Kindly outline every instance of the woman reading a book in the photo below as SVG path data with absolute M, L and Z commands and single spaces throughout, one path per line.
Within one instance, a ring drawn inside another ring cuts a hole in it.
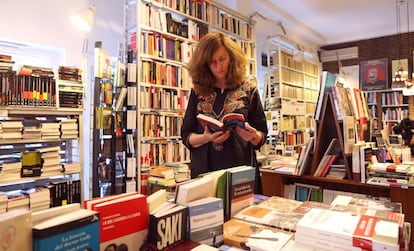
M 211 32 L 198 42 L 188 66 L 189 73 L 192 79 L 193 84 L 181 131 L 183 142 L 191 151 L 191 178 L 197 177 L 199 174 L 241 165 L 248 165 L 257 167 L 257 162 L 255 150 L 260 148 L 264 143 L 267 135 L 267 125 L 257 86 L 253 83 L 246 79 L 246 71 L 247 61 L 243 51 L 238 44 L 220 32 Z M 240 126 L 226 127 L 222 130 L 211 130 L 206 120 L 197 118 L 197 114 L 203 114 L 215 119 L 219 120 L 229 113 L 243 114 L 244 122 Z M 256 174 L 256 180 L 255 193 L 261 193 L 261 182 L 258 168 Z

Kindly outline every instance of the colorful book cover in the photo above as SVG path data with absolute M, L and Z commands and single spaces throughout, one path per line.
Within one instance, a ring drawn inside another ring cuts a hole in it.
M 100 212 L 100 246 L 101 250 L 107 250 L 106 247 L 116 247 L 123 246 L 128 248 L 128 250 L 133 250 L 138 251 L 145 243 L 148 231 L 148 210 L 146 202 L 146 196 L 138 193 L 134 193 L 128 196 L 124 196 L 93 205 L 91 209 Z
M 237 248 L 246 249 L 250 237 L 250 242 L 254 238 L 265 241 L 268 244 L 275 242 L 277 243 L 284 244 L 293 236 L 293 232 L 286 231 L 276 228 L 233 218 L 224 223 L 224 244 Z M 263 231 L 270 231 L 271 234 L 262 235 Z M 285 239 L 287 241 L 281 241 Z
M 209 197 L 191 202 L 187 204 L 188 210 L 188 218 L 189 224 L 188 235 L 188 239 L 212 246 L 219 247 L 223 242 L 223 225 L 224 221 L 223 200 L 220 198 L 212 197 Z
M 81 209 L 50 218 L 33 226 L 33 250 L 36 251 L 62 250 L 85 251 L 85 250 L 92 251 L 100 250 L 99 245 L 100 236 L 99 231 L 99 213 L 91 210 L 84 209 Z

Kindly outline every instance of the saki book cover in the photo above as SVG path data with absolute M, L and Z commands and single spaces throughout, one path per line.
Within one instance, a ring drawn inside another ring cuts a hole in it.
M 164 210 L 158 210 L 152 214 L 150 214 L 150 221 L 148 233 L 148 246 L 150 250 L 166 250 L 186 240 L 187 224 L 187 206 L 175 204 L 173 207 L 168 207 Z

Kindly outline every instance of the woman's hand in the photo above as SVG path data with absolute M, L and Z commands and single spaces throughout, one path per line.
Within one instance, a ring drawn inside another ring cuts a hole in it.
M 189 137 L 189 144 L 195 148 L 199 147 L 210 142 L 212 142 L 218 144 L 223 142 L 227 140 L 230 136 L 230 131 L 228 130 L 224 132 L 223 131 L 211 132 L 207 125 L 204 127 L 204 131 L 202 134 L 192 133 Z
M 211 132 L 208 126 L 205 126 L 204 133 L 205 137 L 207 138 L 207 142 L 219 143 L 223 143 L 225 141 L 230 137 L 230 130 L 222 131 Z
M 248 122 L 245 122 L 245 127 L 246 129 L 238 127 L 235 128 L 236 133 L 244 140 L 249 142 L 254 145 L 258 145 L 261 142 L 262 138 L 261 139 L 262 135 L 261 132 L 260 132 L 251 126 L 250 126 Z

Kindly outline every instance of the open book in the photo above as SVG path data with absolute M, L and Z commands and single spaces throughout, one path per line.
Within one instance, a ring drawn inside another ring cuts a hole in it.
M 219 120 L 203 114 L 199 114 L 198 113 L 197 118 L 202 125 L 208 125 L 210 130 L 214 132 L 218 131 L 223 130 L 231 129 L 238 126 L 247 130 L 245 126 L 245 119 L 243 114 L 235 113 L 229 113 L 225 115 Z

